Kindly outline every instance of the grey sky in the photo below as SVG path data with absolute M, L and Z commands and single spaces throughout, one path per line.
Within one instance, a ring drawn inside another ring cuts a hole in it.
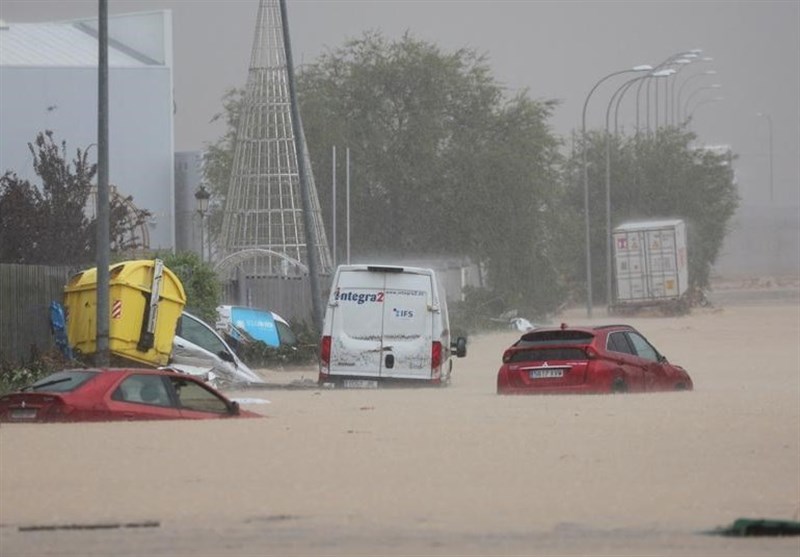
M 698 88 L 720 83 L 722 89 L 699 91 L 693 98 L 697 106 L 692 127 L 703 143 L 730 145 L 740 158 L 735 166 L 745 204 L 766 205 L 769 175 L 769 130 L 766 119 L 755 115 L 760 112 L 771 116 L 774 128 L 774 173 L 776 204 L 800 206 L 800 1 L 632 1 L 370 0 L 288 0 L 288 10 L 296 62 L 312 61 L 327 48 L 333 48 L 371 28 L 396 38 L 406 31 L 449 50 L 468 46 L 487 56 L 496 78 L 512 92 L 526 87 L 532 97 L 562 101 L 551 122 L 555 131 L 563 137 L 580 128 L 583 103 L 595 82 L 608 73 L 644 63 L 655 64 L 678 52 L 699 47 L 714 61 L 693 64 L 679 74 L 678 85 L 688 76 L 712 68 L 718 75 L 694 78 L 684 90 L 683 98 Z M 108 0 L 111 14 L 164 9 L 173 10 L 175 67 L 176 123 L 176 149 L 196 150 L 220 136 L 221 127 L 209 123 L 226 89 L 245 84 L 258 0 Z M 97 0 L 1 0 L 0 17 L 8 22 L 52 21 L 96 16 Z M 588 127 L 602 127 L 608 102 L 625 75 L 600 87 L 591 98 L 587 113 Z M 629 114 L 634 110 L 635 95 L 627 95 L 624 104 Z M 700 104 L 700 100 L 723 96 L 723 101 Z M 629 115 L 621 124 L 630 128 L 633 121 Z

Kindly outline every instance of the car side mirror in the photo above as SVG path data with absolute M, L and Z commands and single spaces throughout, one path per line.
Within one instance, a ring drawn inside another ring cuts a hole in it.
M 240 415 L 240 406 L 238 402 L 236 401 L 231 401 L 229 408 L 229 414 L 236 416 Z
M 465 357 L 467 351 L 466 346 L 467 342 L 465 337 L 458 337 L 455 342 L 451 343 L 451 350 L 454 351 L 457 357 Z
M 234 359 L 232 355 L 227 351 L 223 350 L 221 350 L 218 354 L 221 359 L 228 362 L 233 363 L 234 363 Z

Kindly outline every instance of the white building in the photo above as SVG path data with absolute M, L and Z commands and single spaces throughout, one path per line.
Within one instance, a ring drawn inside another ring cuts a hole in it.
M 150 249 L 171 249 L 175 246 L 174 177 L 172 13 L 164 11 L 108 16 L 109 53 L 109 180 L 123 196 L 132 195 L 135 206 L 153 213 L 149 228 Z M 98 87 L 97 18 L 49 23 L 13 23 L 0 21 L 0 173 L 11 171 L 39 186 L 28 145 L 40 131 L 52 130 L 55 142 L 66 141 L 68 160 L 73 158 L 77 148 L 89 149 L 90 157 L 96 160 Z

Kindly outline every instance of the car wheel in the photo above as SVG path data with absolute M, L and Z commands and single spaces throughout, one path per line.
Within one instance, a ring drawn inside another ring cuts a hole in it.
M 623 379 L 617 376 L 612 382 L 611 389 L 613 393 L 623 393 L 627 392 L 627 385 Z
M 680 391 L 687 390 L 687 386 L 685 383 L 681 382 L 680 382 L 675 385 L 675 389 L 676 391 Z

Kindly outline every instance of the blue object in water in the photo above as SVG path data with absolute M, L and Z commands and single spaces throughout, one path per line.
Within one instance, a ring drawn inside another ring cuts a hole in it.
M 52 301 L 50 305 L 50 323 L 55 342 L 57 346 L 66 359 L 73 360 L 73 353 L 69 344 L 66 329 L 66 319 L 63 306 L 58 301 Z
M 240 307 L 231 307 L 231 322 L 235 327 L 244 331 L 256 340 L 260 340 L 269 346 L 278 348 L 280 345 L 280 340 L 274 317 L 272 312 L 259 310 L 254 308 Z

